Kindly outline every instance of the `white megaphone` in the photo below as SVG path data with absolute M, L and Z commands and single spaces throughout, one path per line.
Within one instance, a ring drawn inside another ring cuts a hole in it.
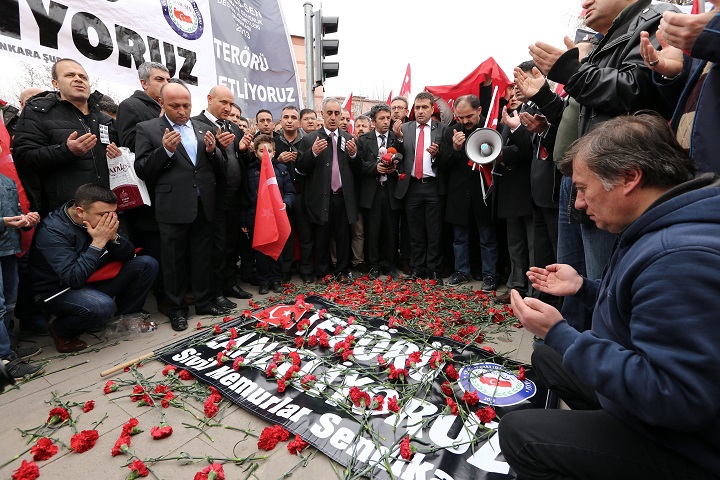
M 499 156 L 502 151 L 502 136 L 496 130 L 489 128 L 479 128 L 468 136 L 465 143 L 465 152 L 469 160 L 477 164 L 482 165 L 491 163 Z

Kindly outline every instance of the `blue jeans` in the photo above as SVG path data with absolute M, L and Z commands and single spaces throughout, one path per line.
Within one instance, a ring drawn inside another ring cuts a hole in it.
M 44 304 L 48 312 L 56 316 L 54 327 L 58 337 L 72 338 L 102 325 L 110 318 L 117 303 L 117 315 L 141 312 L 159 269 L 158 261 L 149 256 L 139 256 L 124 262 L 119 273 L 112 279 L 91 283 L 82 288 L 69 290 Z
M 498 244 L 495 232 L 495 227 L 490 225 L 478 225 L 479 241 L 480 245 L 483 279 L 488 276 L 497 279 Z M 470 257 L 470 246 L 469 241 L 470 235 L 470 231 L 469 227 L 460 225 L 453 225 L 454 236 L 453 243 L 453 248 L 455 259 L 455 270 L 463 273 L 467 276 L 471 274 Z
M 603 271 L 610 257 L 616 237 L 614 234 L 599 229 L 593 224 L 573 224 L 569 223 L 568 207 L 571 196 L 572 178 L 563 176 L 561 182 L 559 206 L 558 245 L 558 263 L 568 264 L 577 270 L 580 275 L 590 279 L 601 279 Z M 568 323 L 581 332 L 590 327 L 589 322 L 585 320 L 592 312 L 593 306 L 587 306 L 580 300 L 571 296 L 564 298 L 561 312 Z
M 18 280 L 17 267 L 17 257 L 14 255 L 0 257 L 0 358 L 3 358 L 11 353 L 10 330 L 10 313 L 14 307 L 17 297 Z

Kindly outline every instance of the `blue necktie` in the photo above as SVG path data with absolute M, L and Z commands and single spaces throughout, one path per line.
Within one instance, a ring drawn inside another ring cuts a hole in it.
M 191 128 L 187 125 L 180 125 L 176 124 L 172 127 L 181 134 L 181 140 L 184 147 L 194 166 L 197 164 L 197 140 L 194 136 L 194 133 Z

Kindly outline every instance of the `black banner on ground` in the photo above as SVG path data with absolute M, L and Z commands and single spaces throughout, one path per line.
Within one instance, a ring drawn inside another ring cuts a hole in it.
M 534 382 L 532 369 L 522 370 L 519 364 L 488 352 L 441 337 L 429 337 L 401 327 L 391 328 L 384 319 L 361 317 L 315 296 L 294 305 L 275 305 L 253 313 L 254 319 L 203 344 L 183 348 L 160 357 L 163 361 L 188 370 L 200 380 L 217 388 L 226 398 L 264 419 L 288 429 L 358 475 L 381 479 L 397 478 L 406 480 L 515 479 L 499 449 L 497 423 L 505 413 L 517 409 L 544 408 L 546 393 Z M 407 444 L 408 440 L 413 455 L 407 461 Z

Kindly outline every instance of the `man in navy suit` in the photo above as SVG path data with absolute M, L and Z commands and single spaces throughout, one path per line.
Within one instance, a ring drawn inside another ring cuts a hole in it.
M 169 307 L 167 313 L 174 330 L 181 331 L 187 328 L 188 307 L 183 304 L 188 279 L 192 284 L 197 314 L 222 315 L 222 311 L 213 304 L 211 299 L 212 269 L 212 222 L 215 216 L 216 194 L 216 178 L 223 179 L 223 158 L 216 146 L 215 136 L 204 124 L 190 121 L 191 101 L 190 92 L 184 84 L 169 83 L 161 89 L 161 100 L 165 112 L 164 116 L 138 124 L 136 139 L 136 153 L 135 170 L 142 180 L 155 182 L 155 194 L 154 201 L 161 242 L 161 261 Z M 191 276 L 187 271 L 188 255 L 191 260 Z

